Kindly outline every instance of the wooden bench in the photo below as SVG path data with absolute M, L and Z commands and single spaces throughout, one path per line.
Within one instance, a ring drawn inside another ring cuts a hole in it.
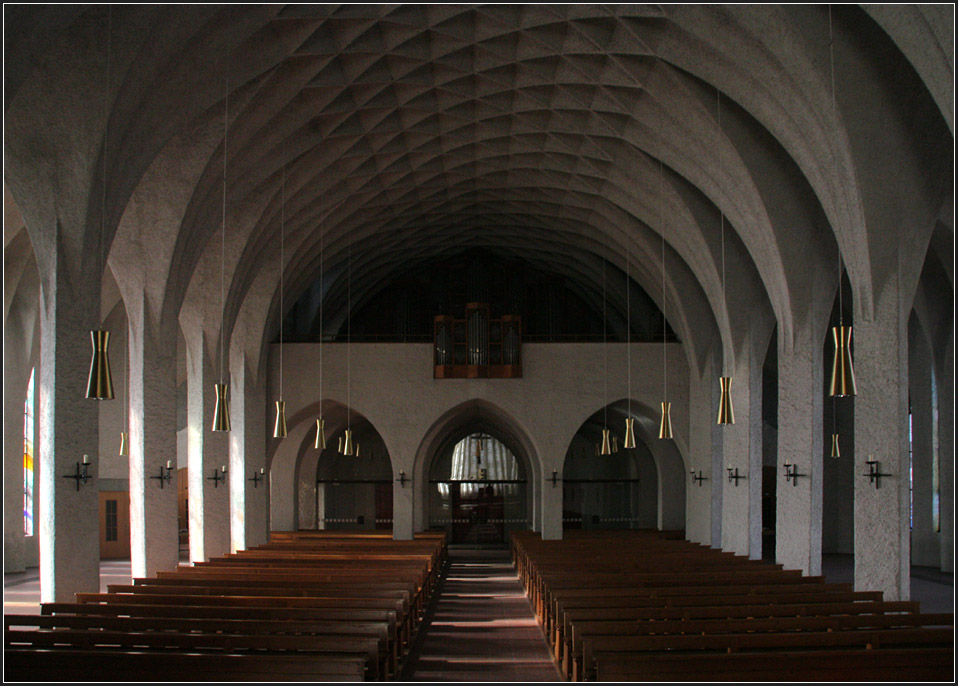
M 797 678 L 794 673 L 778 668 L 764 672 L 769 654 L 808 667 L 801 656 L 854 655 L 856 664 L 869 655 L 881 655 L 881 663 L 892 673 L 909 679 L 921 674 L 943 675 L 942 666 L 953 662 L 953 614 L 920 615 L 916 602 L 885 603 L 880 592 L 854 592 L 849 584 L 828 584 L 823 577 L 803 577 L 799 572 L 731 555 L 649 532 L 578 532 L 567 541 L 541 541 L 536 533 L 516 532 L 510 543 L 515 564 L 563 674 L 575 680 L 597 676 L 603 680 L 732 680 Z M 830 681 L 834 664 L 829 657 L 825 668 L 809 667 L 805 673 Z
M 800 682 L 832 681 L 839 682 L 954 681 L 954 648 L 923 649 L 836 650 L 816 651 L 691 655 L 618 655 L 605 659 L 598 667 L 596 680 L 607 682 L 649 681 L 678 681 L 685 682 L 708 681 L 786 681 Z

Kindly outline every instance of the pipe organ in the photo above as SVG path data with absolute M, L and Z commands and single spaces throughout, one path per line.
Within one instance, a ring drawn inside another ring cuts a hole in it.
M 517 315 L 506 315 L 492 320 L 488 303 L 467 303 L 465 307 L 465 317 L 461 319 L 446 315 L 439 315 L 434 318 L 434 378 L 521 378 L 521 317 Z

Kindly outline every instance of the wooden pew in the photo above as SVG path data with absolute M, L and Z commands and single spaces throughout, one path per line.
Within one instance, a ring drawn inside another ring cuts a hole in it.
M 909 678 L 922 674 L 945 675 L 953 662 L 953 614 L 921 615 L 915 602 L 884 603 L 881 592 L 853 592 L 849 584 L 829 584 L 821 577 L 803 577 L 799 572 L 731 555 L 649 531 L 631 532 L 575 532 L 565 541 L 542 541 L 536 533 L 516 532 L 510 544 L 514 562 L 546 635 L 552 643 L 562 672 L 576 680 L 596 676 L 603 680 L 750 680 L 752 676 L 779 681 L 786 672 L 790 681 L 797 676 L 780 668 L 763 672 L 769 654 L 805 667 L 803 656 L 854 654 L 856 665 L 871 653 L 889 673 Z M 805 673 L 830 681 L 835 677 L 828 669 L 808 668 Z M 734 656 L 732 660 L 716 663 L 713 658 Z
M 953 681 L 954 648 L 930 648 L 924 649 L 842 650 L 692 655 L 646 655 L 624 654 L 603 660 L 598 667 L 597 680 L 608 682 L 649 681 L 679 681 L 684 682 L 707 681 L 787 681 L 802 682 L 831 681 L 840 682 Z

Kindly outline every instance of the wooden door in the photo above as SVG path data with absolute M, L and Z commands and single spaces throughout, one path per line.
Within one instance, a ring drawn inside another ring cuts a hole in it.
M 99 492 L 100 553 L 100 559 L 130 559 L 130 529 L 129 494 L 125 491 Z

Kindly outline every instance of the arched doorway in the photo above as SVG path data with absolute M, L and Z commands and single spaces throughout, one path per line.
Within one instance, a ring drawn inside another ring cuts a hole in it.
M 675 441 L 657 439 L 657 421 L 650 409 L 635 401 L 621 400 L 600 409 L 583 422 L 571 441 L 565 457 L 562 474 L 563 494 L 563 529 L 622 529 L 653 528 L 674 530 L 684 528 L 686 488 L 684 462 Z M 631 449 L 624 448 L 625 419 L 631 416 L 634 420 L 636 447 Z M 611 454 L 603 455 L 601 448 L 604 428 L 609 428 Z
M 344 439 L 345 427 L 338 428 L 327 440 L 327 448 L 321 451 L 316 467 L 316 497 L 317 525 L 319 529 L 359 530 L 380 529 L 391 529 L 393 524 L 392 468 L 388 452 L 381 437 L 372 424 L 363 418 L 352 423 L 355 455 L 345 455 L 339 450 Z
M 527 507 L 527 475 L 523 466 L 505 441 L 496 435 L 495 431 L 488 433 L 479 429 L 457 438 L 450 437 L 431 464 L 427 491 L 428 503 L 428 528 L 433 529 L 445 529 L 451 543 L 498 544 L 507 542 L 509 531 L 529 528 L 529 515 Z
M 452 543 L 501 545 L 508 541 L 512 531 L 534 529 L 541 492 L 536 486 L 541 473 L 535 449 L 528 434 L 513 417 L 497 406 L 484 400 L 474 399 L 456 406 L 444 413 L 428 430 L 418 449 L 413 477 L 416 488 L 414 515 L 415 530 L 444 530 Z

